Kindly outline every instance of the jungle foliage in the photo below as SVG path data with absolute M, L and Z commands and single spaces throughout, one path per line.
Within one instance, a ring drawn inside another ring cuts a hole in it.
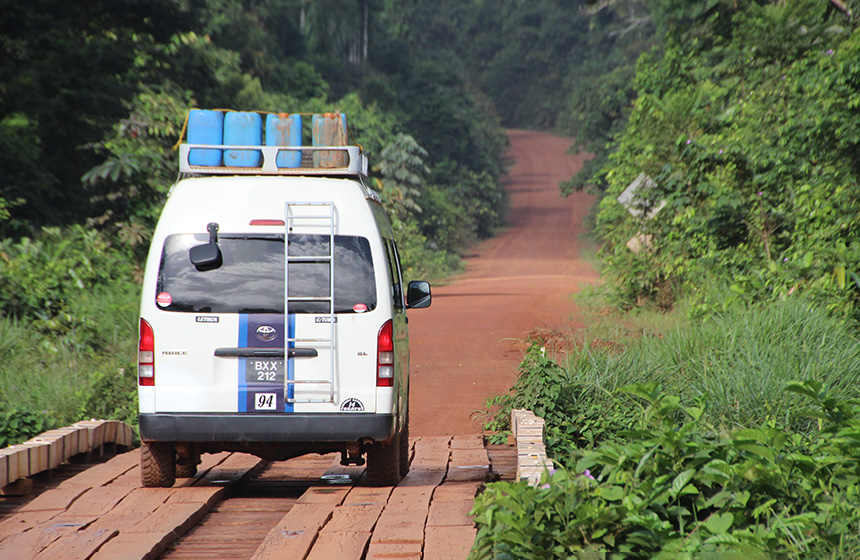
M 604 277 L 616 286 L 617 303 L 626 308 L 652 303 L 668 309 L 680 296 L 698 299 L 697 313 L 707 314 L 733 304 L 777 300 L 802 291 L 833 309 L 853 314 L 860 292 L 857 191 L 860 178 L 860 82 L 858 0 L 802 0 L 794 2 L 763 0 L 611 0 L 580 2 L 503 0 L 499 2 L 446 3 L 445 18 L 429 18 L 425 42 L 443 42 L 460 57 L 471 78 L 493 101 L 505 125 L 532 128 L 551 127 L 574 138 L 574 147 L 594 155 L 579 174 L 561 185 L 562 193 L 589 187 L 603 200 L 596 209 L 596 235 L 603 244 Z M 632 215 L 616 198 L 641 175 L 655 186 L 639 190 L 637 200 L 648 209 L 666 204 L 651 220 Z M 715 300 L 699 288 L 722 285 L 727 296 Z M 640 248 L 628 249 L 630 239 L 638 239 Z
M 854 315 L 860 292 L 860 241 L 858 237 L 860 162 L 860 28 L 837 4 L 857 11 L 857 5 L 809 0 L 798 2 L 709 2 L 709 9 L 685 29 L 671 28 L 659 47 L 640 57 L 634 84 L 636 94 L 626 126 L 614 141 L 611 159 L 598 173 L 608 186 L 596 216 L 607 276 L 616 281 L 620 303 L 626 307 L 650 300 L 667 307 L 681 294 L 697 299 L 697 313 L 709 313 L 737 303 L 772 301 L 805 292 L 832 310 Z M 634 217 L 616 199 L 641 173 L 653 180 L 653 187 L 639 189 L 636 197 L 645 211 Z M 713 282 L 727 287 L 717 299 L 699 288 Z M 637 236 L 645 244 L 636 252 L 627 247 L 627 242 Z M 664 203 L 664 207 L 649 220 L 644 216 Z
M 547 450 L 557 467 L 536 489 L 523 482 L 495 482 L 477 499 L 473 514 L 480 529 L 470 558 L 690 559 L 695 558 L 854 558 L 860 551 L 857 529 L 860 525 L 860 473 L 855 440 L 860 422 L 857 383 L 860 372 L 860 348 L 853 325 L 838 318 L 820 306 L 801 297 L 750 310 L 736 308 L 707 322 L 691 320 L 660 333 L 632 333 L 609 344 L 585 340 L 562 353 L 537 340 L 527 352 L 511 394 L 493 399 L 489 428 L 505 433 L 512 409 L 528 408 L 546 420 Z
M 412 41 L 410 30 L 422 28 L 420 17 L 405 0 L 98 0 L 84 3 L 0 0 L 0 212 L 0 408 L 10 411 L 0 422 L 0 431 L 18 440 L 41 428 L 93 415 L 136 420 L 134 360 L 138 282 L 151 233 L 178 168 L 176 145 L 190 107 L 286 112 L 345 112 L 354 139 L 369 151 L 375 183 L 394 223 L 407 278 L 438 278 L 458 269 L 460 252 L 503 225 L 506 198 L 499 180 L 506 138 L 489 102 L 468 81 L 456 61 L 425 50 Z
M 170 148 L 177 142 L 189 107 L 298 112 L 339 110 L 347 113 L 355 140 L 367 148 L 378 165 L 382 152 L 401 135 L 411 136 L 424 151 L 418 189 L 403 191 L 416 200 L 408 215 L 399 215 L 406 228 L 434 237 L 434 245 L 420 244 L 421 254 L 405 255 L 417 267 L 424 257 L 455 255 L 469 242 L 488 235 L 503 223 L 504 197 L 498 181 L 505 138 L 489 106 L 465 81 L 459 69 L 411 46 L 405 31 L 412 23 L 399 2 L 360 0 L 175 0 L 90 2 L 79 8 L 54 0 L 39 0 L 29 3 L 3 2 L 0 42 L 6 55 L 0 70 L 0 177 L 1 235 L 17 239 L 38 235 L 41 227 L 87 223 L 105 232 L 116 247 L 142 252 L 168 189 L 176 174 L 176 157 Z M 437 216 L 422 215 L 419 198 L 450 200 L 452 207 L 468 209 L 465 216 L 436 206 Z M 449 225 L 439 229 L 438 219 Z

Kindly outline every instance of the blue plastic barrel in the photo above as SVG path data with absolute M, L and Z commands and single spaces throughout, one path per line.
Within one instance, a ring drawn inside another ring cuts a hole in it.
M 262 146 L 262 119 L 259 114 L 251 112 L 228 112 L 224 118 L 224 145 Z M 262 153 L 258 150 L 234 150 L 224 150 L 224 165 L 231 167 L 260 167 L 262 163 Z
M 268 114 L 266 118 L 266 146 L 302 146 L 301 136 L 302 128 L 301 114 Z M 275 162 L 278 168 L 296 168 L 301 166 L 302 155 L 301 151 L 280 151 Z
M 346 146 L 348 137 L 346 119 L 345 115 L 339 113 L 313 114 L 312 121 L 312 146 Z M 313 152 L 314 167 L 327 168 L 333 168 L 346 167 L 348 163 L 348 154 L 344 151 L 326 151 L 321 150 Z
M 192 144 L 222 145 L 223 137 L 223 115 L 220 111 L 194 109 L 189 112 L 187 134 L 187 143 Z M 221 165 L 222 154 L 220 149 L 191 149 L 189 155 L 189 165 L 216 167 Z

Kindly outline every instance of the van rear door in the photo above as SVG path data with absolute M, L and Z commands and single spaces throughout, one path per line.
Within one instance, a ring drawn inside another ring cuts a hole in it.
M 362 236 L 311 234 L 290 234 L 288 248 L 284 244 L 284 233 L 219 233 L 217 242 L 223 259 L 219 267 L 200 271 L 189 260 L 189 249 L 209 241 L 203 234 L 174 234 L 165 238 L 155 292 L 157 310 L 155 407 L 157 412 L 238 412 L 271 413 L 348 411 L 372 412 L 376 411 L 375 360 L 376 336 L 383 319 L 376 317 L 377 295 L 371 244 Z M 329 249 L 334 238 L 334 267 L 318 257 L 333 252 Z M 321 302 L 319 296 L 333 291 L 333 300 Z M 298 258 L 286 267 L 285 254 Z M 285 316 L 285 285 L 290 295 Z M 173 341 L 181 341 L 181 347 L 172 347 Z

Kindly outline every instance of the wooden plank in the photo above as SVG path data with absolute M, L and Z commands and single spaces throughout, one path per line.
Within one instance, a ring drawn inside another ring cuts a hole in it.
M 140 454 L 138 450 L 135 450 L 117 455 L 106 462 L 95 465 L 85 470 L 73 477 L 62 482 L 58 488 L 66 488 L 71 486 L 78 487 L 98 487 L 106 485 L 119 477 L 126 472 L 134 468 L 138 467 Z
M 227 487 L 211 486 L 190 486 L 192 487 L 174 488 L 166 503 L 201 503 L 210 508 L 223 499 L 227 491 Z
M 90 560 L 156 560 L 175 540 L 175 536 L 160 533 L 121 533 L 116 537 L 110 540 L 95 553 Z
M 434 491 L 432 501 L 443 501 L 458 500 L 473 501 L 483 483 L 476 481 L 470 481 L 466 482 L 457 482 L 451 483 L 447 482 L 439 486 Z
M 444 436 L 442 437 L 422 437 L 415 441 L 415 455 L 412 461 L 410 469 L 420 470 L 424 469 L 439 470 L 447 470 L 450 452 L 449 445 L 450 437 Z
M 0 542 L 0 558 L 19 559 L 28 559 L 35 558 L 41 551 L 64 535 L 76 532 L 79 527 L 52 527 L 48 525 L 44 527 L 36 527 L 23 532 L 12 535 Z
M 76 423 L 73 426 L 82 430 L 80 436 L 87 439 L 86 449 L 90 451 L 102 446 L 104 443 L 105 428 L 104 427 L 104 421 L 100 420 L 90 420 Z
M 0 451 L 7 455 L 9 464 L 9 484 L 21 478 L 25 478 L 30 476 L 29 456 L 29 449 L 20 445 L 12 445 Z
M 473 480 L 486 481 L 489 471 L 489 458 L 485 448 L 481 444 L 481 447 L 475 448 L 466 448 L 462 447 L 452 449 L 451 460 L 448 468 L 447 481 L 468 481 Z
M 330 520 L 335 503 L 297 503 L 269 533 L 252 557 L 252 560 L 278 560 L 290 558 L 305 558 L 316 540 L 318 531 Z
M 371 541 L 365 560 L 422 560 L 423 547 L 422 543 L 410 542 L 389 542 L 379 543 Z
M 66 439 L 64 433 L 52 430 L 30 439 L 24 442 L 24 445 L 34 445 L 41 444 L 47 447 L 46 463 L 43 465 L 36 466 L 31 464 L 31 475 L 37 474 L 38 472 L 59 467 L 67 459 L 65 452 Z
M 155 534 L 162 533 L 166 534 L 171 533 L 177 536 L 184 534 L 200 520 L 210 510 L 202 503 L 168 503 L 158 508 L 153 512 L 144 517 L 142 521 L 132 526 L 123 527 L 123 533 L 151 533 Z
M 55 541 L 44 549 L 36 558 L 36 560 L 66 560 L 73 560 L 88 559 L 107 542 L 119 534 L 119 530 L 91 529 L 87 528 L 75 532 Z
M 243 477 L 252 475 L 260 470 L 265 466 L 266 462 L 255 456 L 242 453 L 233 453 L 201 476 L 196 485 L 203 485 L 208 484 L 219 485 L 223 485 L 227 483 L 234 483 Z
M 128 527 L 138 524 L 147 516 L 164 504 L 175 491 L 172 489 L 136 488 L 128 494 L 112 509 L 95 521 L 92 526 L 99 529 L 116 528 L 124 531 Z
M 352 487 L 343 502 L 343 505 L 378 505 L 385 506 L 392 491 L 392 487 Z
M 141 477 L 139 468 L 132 468 L 114 479 L 109 484 L 110 487 L 124 487 L 132 489 L 141 487 Z
M 444 470 L 424 470 L 414 469 L 393 491 L 373 533 L 368 552 L 368 558 L 411 558 L 420 557 L 424 546 L 425 526 L 429 505 L 435 488 L 444 479 Z
M 94 488 L 83 494 L 67 508 L 68 514 L 85 516 L 89 515 L 96 516 L 100 516 L 109 512 L 127 496 L 130 492 L 130 488 L 122 487 L 107 486 L 103 487 Z
M 9 466 L 8 455 L 4 453 L 0 453 L 0 489 L 1 489 L 11 482 L 15 482 L 9 480 Z
M 353 503 L 349 504 L 343 504 L 334 508 L 331 519 L 325 525 L 319 533 L 331 533 L 371 532 L 384 508 L 384 504 L 372 503 Z
M 299 503 L 325 503 L 340 504 L 349 492 L 349 488 L 339 487 L 311 487 L 298 500 Z
M 78 453 L 80 441 L 80 430 L 70 427 L 65 427 L 47 432 L 50 434 L 56 433 L 62 435 L 64 446 L 63 461 L 68 461 L 70 458 Z
M 469 514 L 474 504 L 473 500 L 466 501 L 458 500 L 445 501 L 435 500 L 431 503 L 427 518 L 427 527 L 436 526 L 473 526 L 474 522 Z
M 64 510 L 43 510 L 23 513 L 17 513 L 3 520 L 0 524 L 0 542 L 13 535 L 24 532 L 38 526 L 54 517 L 64 513 Z
M 27 504 L 20 508 L 18 512 L 25 513 L 48 510 L 61 511 L 65 511 L 78 499 L 91 489 L 89 487 L 77 486 L 71 486 L 69 487 L 60 487 L 43 492 L 37 496 Z
M 453 527 L 428 527 L 425 534 L 424 560 L 466 560 L 473 544 L 477 532 L 475 528 L 463 526 L 455 526 Z
M 452 450 L 465 449 L 484 449 L 483 434 L 468 434 L 466 435 L 458 435 L 453 437 L 450 445 Z
M 30 476 L 46 471 L 50 468 L 50 462 L 51 452 L 49 443 L 42 441 L 38 442 L 34 441 L 27 441 L 18 445 L 27 450 L 29 456 L 28 460 Z
M 371 534 L 370 532 L 339 532 L 325 533 L 321 532 L 306 560 L 361 560 L 364 556 Z
M 429 487 L 432 488 L 442 483 L 446 475 L 446 471 L 438 469 L 424 469 L 412 468 L 404 479 L 398 484 L 398 488 L 410 487 L 423 488 Z

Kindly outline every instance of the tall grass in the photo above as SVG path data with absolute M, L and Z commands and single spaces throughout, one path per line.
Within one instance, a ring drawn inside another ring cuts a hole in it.
M 860 347 L 854 327 L 804 299 L 794 299 L 757 308 L 735 309 L 698 323 L 683 319 L 657 316 L 659 329 L 642 324 L 650 315 L 626 319 L 622 326 L 612 317 L 615 340 L 584 335 L 564 354 L 533 344 L 520 367 L 520 375 L 510 394 L 489 400 L 488 430 L 506 430 L 511 408 L 530 408 L 546 419 L 550 449 L 562 461 L 573 447 L 588 447 L 615 436 L 618 431 L 629 428 L 637 414 L 639 404 L 619 388 L 636 383 L 658 383 L 666 393 L 679 396 L 685 403 L 704 407 L 704 420 L 716 428 L 728 429 L 758 426 L 768 421 L 791 430 L 806 431 L 816 428 L 803 412 L 801 397 L 784 390 L 788 381 L 819 380 L 830 394 L 840 400 L 860 397 Z M 605 336 L 608 327 L 599 325 L 595 330 Z
M 798 398 L 783 391 L 786 381 L 810 379 L 820 381 L 837 398 L 858 397 L 858 378 L 860 374 L 860 344 L 849 325 L 808 301 L 797 299 L 748 310 L 736 310 L 702 323 L 676 327 L 660 335 L 648 335 L 630 339 L 623 343 L 623 348 L 582 346 L 570 356 L 564 365 L 569 383 L 589 390 L 597 400 L 630 383 L 659 382 L 667 391 L 692 401 L 699 400 L 706 405 L 706 414 L 715 422 L 739 426 L 758 424 L 768 418 L 789 424 L 797 422 Z
M 29 418 L 35 416 L 40 418 L 34 430 L 68 424 L 90 417 L 108 417 L 134 422 L 136 418 L 136 371 L 135 356 L 137 328 L 138 287 L 130 281 L 117 281 L 108 286 L 100 286 L 76 299 L 63 315 L 50 319 L 0 317 L 0 410 L 5 412 L 16 411 Z M 5 421 L 0 417 L 0 436 L 12 431 L 8 425 L 11 417 Z M 17 439 L 24 439 L 32 434 L 22 432 Z

